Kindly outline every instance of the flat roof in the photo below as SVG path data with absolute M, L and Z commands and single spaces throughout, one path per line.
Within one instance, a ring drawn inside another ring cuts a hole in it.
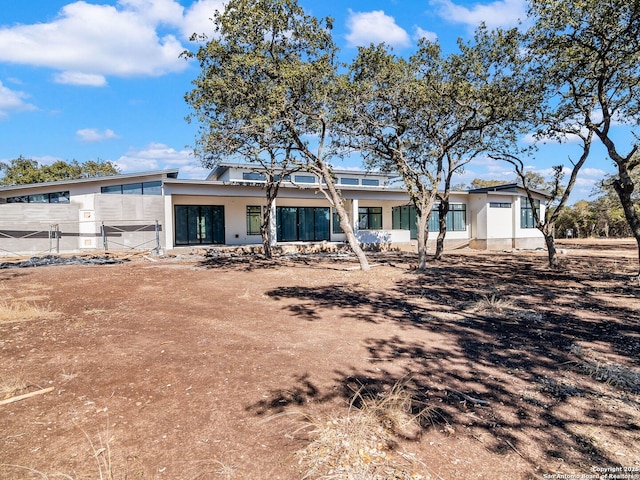
M 266 170 L 258 163 L 229 163 L 225 162 L 220 164 L 215 168 L 214 168 L 208 176 L 207 179 L 218 178 L 230 169 L 234 169 L 251 170 L 257 172 Z M 343 169 L 331 168 L 334 174 L 343 175 L 353 175 L 377 177 L 390 178 L 396 178 L 400 175 L 391 173 L 385 173 L 377 171 Z M 301 173 L 306 172 L 301 166 L 301 170 L 292 173 Z
M 20 190 L 36 188 L 60 186 L 87 183 L 110 181 L 115 180 L 115 181 L 136 179 L 141 177 L 158 176 L 164 178 L 177 178 L 179 170 L 177 169 L 167 169 L 169 170 L 150 171 L 137 173 L 113 175 L 107 176 L 92 177 L 77 179 L 62 180 L 38 183 L 0 186 L 0 192 L 8 192 L 16 190 Z

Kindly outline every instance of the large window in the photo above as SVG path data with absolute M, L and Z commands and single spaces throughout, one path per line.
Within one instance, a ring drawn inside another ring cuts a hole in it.
M 417 219 L 416 210 L 413 205 L 403 205 L 405 206 L 394 207 L 392 210 L 392 228 L 397 229 L 410 230 L 410 239 L 417 239 L 417 226 L 416 221 Z
M 9 197 L 6 199 L 7 203 L 70 203 L 70 196 L 69 191 L 65 191 L 61 192 L 57 192 L 41 194 L 28 195 Z
M 221 244 L 225 244 L 224 215 L 224 206 L 200 205 L 175 205 L 175 245 Z
M 260 206 L 247 206 L 246 209 L 247 231 L 247 235 L 261 235 L 260 229 L 262 220 L 262 212 Z
M 323 207 L 276 207 L 277 233 L 277 239 L 284 242 L 291 241 L 315 241 L 330 240 L 329 223 L 330 209 Z
M 102 194 L 128 194 L 151 195 L 162 195 L 162 181 L 152 181 L 150 182 L 141 182 L 126 184 L 104 186 L 100 188 Z
M 365 186 L 379 186 L 379 180 L 377 179 L 362 179 L 362 185 Z
M 450 204 L 450 209 L 447 215 L 447 230 L 454 231 L 466 231 L 466 205 L 462 204 Z
M 358 228 L 364 230 L 378 230 L 382 229 L 382 207 L 359 207 L 359 211 Z
M 534 211 L 530 202 L 527 197 L 521 197 L 521 220 L 520 225 L 522 229 L 536 228 L 536 224 L 534 216 Z M 535 199 L 533 205 L 538 213 L 539 215 L 540 209 L 540 201 Z
M 392 211 L 392 228 L 410 230 L 412 239 L 417 239 L 417 227 L 416 223 L 417 219 L 416 211 L 414 205 L 404 205 L 406 206 L 394 207 Z M 466 231 L 466 204 L 450 204 L 450 209 L 447 215 L 447 230 L 452 231 Z M 428 228 L 429 232 L 439 232 L 439 205 L 434 205 L 429 219 Z

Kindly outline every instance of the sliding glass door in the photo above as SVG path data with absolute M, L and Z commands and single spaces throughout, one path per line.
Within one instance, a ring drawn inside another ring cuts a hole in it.
M 276 211 L 277 225 L 277 239 L 279 242 L 298 241 L 315 241 L 330 240 L 330 233 L 329 229 L 330 225 L 330 209 L 323 207 L 277 207 Z
M 200 205 L 175 205 L 175 245 L 225 244 L 224 215 L 224 206 Z

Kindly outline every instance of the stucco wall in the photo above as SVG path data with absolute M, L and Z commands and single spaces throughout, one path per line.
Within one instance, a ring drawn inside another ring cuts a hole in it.
M 78 247 L 78 229 L 79 205 L 74 203 L 64 204 L 38 204 L 15 203 L 0 205 L 0 255 L 50 253 L 76 251 Z M 56 224 L 60 234 L 58 238 L 50 239 L 50 231 L 54 232 L 56 228 L 52 226 Z

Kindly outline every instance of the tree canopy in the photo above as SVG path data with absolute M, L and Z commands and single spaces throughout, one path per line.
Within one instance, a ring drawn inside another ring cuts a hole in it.
M 0 163 L 0 170 L 3 174 L 0 178 L 0 184 L 5 185 L 17 185 L 86 178 L 115 175 L 120 173 L 116 166 L 110 161 L 92 160 L 82 163 L 75 160 L 68 162 L 60 160 L 48 165 L 41 165 L 36 160 L 30 159 L 21 156 L 12 160 L 8 163 Z
M 637 136 L 640 123 L 640 0 L 611 0 L 604 2 L 597 0 L 530 0 L 529 14 L 535 24 L 530 31 L 530 47 L 540 65 L 544 67 L 546 82 L 552 86 L 562 125 L 569 127 L 574 135 L 581 136 L 584 146 L 584 154 L 588 155 L 592 135 L 597 137 L 604 145 L 618 172 L 611 183 L 618 195 L 628 223 L 637 242 L 640 262 L 640 217 L 634 205 L 633 197 L 636 186 L 631 175 L 639 165 Z M 630 144 L 616 140 L 613 127 L 623 123 L 636 135 Z
M 323 180 L 318 187 L 335 209 L 348 242 L 364 269 L 368 269 L 368 262 L 358 243 L 338 190 L 334 184 L 330 163 L 331 153 L 327 147 L 332 130 L 331 113 L 335 108 L 337 71 L 336 48 L 331 35 L 332 22 L 330 18 L 319 20 L 306 14 L 295 0 L 230 0 L 222 13 L 217 12 L 214 19 L 217 35 L 194 53 L 185 51 L 186 57 L 198 59 L 201 71 L 186 99 L 194 111 L 193 117 L 201 125 L 195 148 L 205 163 L 217 160 L 222 155 L 238 155 L 249 161 L 255 161 L 265 152 L 278 155 L 313 173 Z

